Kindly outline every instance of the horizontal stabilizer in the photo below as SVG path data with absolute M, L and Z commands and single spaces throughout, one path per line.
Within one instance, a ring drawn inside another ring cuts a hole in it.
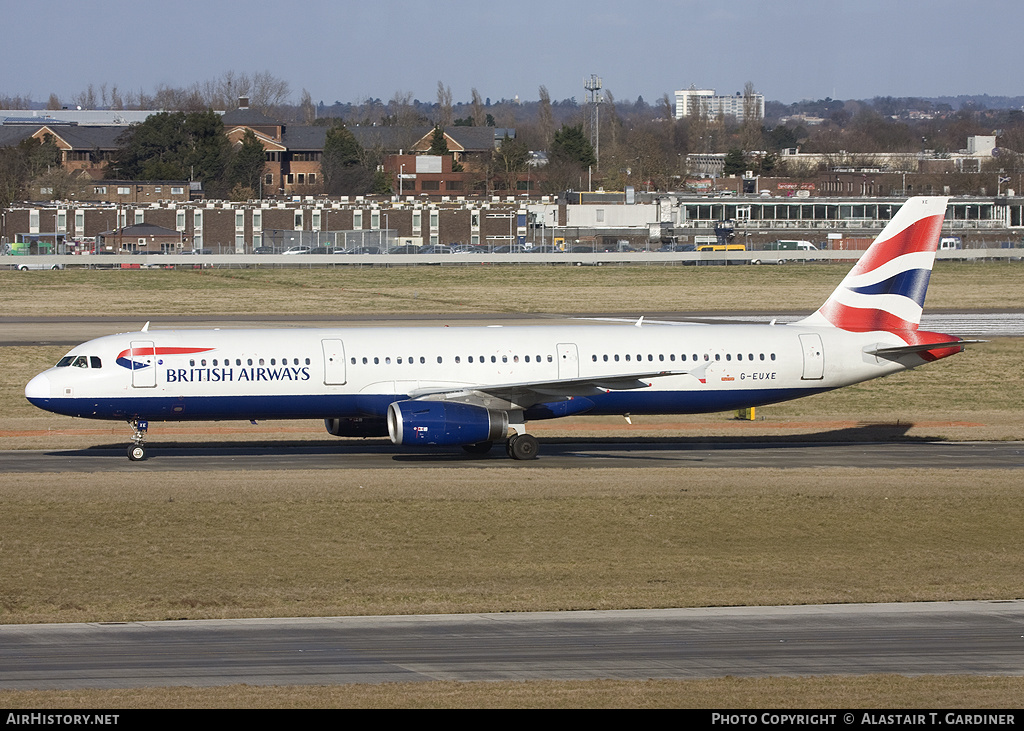
M 865 349 L 866 354 L 885 357 L 890 356 L 897 356 L 947 348 L 958 347 L 962 349 L 962 345 L 988 342 L 984 340 L 965 340 L 957 339 L 952 341 L 924 343 L 910 345 Z

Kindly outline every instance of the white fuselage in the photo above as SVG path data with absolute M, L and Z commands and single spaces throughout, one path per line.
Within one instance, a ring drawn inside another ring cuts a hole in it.
M 25 394 L 39 408 L 85 418 L 166 420 L 384 417 L 390 403 L 411 398 L 463 401 L 487 408 L 525 412 L 525 420 L 579 413 L 694 413 L 718 411 L 786 400 L 886 375 L 924 362 L 914 354 L 893 361 L 864 353 L 866 348 L 904 343 L 888 332 L 854 333 L 835 329 L 791 325 L 585 324 L 567 326 L 399 327 L 299 329 L 146 331 L 102 337 L 77 346 L 56 366 L 31 380 Z M 583 398 L 569 409 L 565 403 Z

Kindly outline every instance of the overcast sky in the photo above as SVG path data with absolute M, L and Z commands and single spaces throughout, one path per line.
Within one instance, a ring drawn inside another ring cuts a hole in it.
M 596 73 L 618 101 L 655 100 L 691 84 L 731 95 L 750 81 L 767 99 L 786 102 L 819 98 L 856 99 L 878 96 L 1024 95 L 1020 65 L 1024 3 L 1019 0 L 819 0 L 508 0 L 496 3 L 479 0 L 362 0 L 298 0 L 291 2 L 188 0 L 154 3 L 143 0 L 52 0 L 43 4 L 14 0 L 0 0 L 6 40 L 0 47 L 0 95 L 22 95 L 44 103 L 52 92 L 66 102 L 92 84 L 151 94 L 158 86 L 185 87 L 233 72 L 267 72 L 289 83 L 294 101 L 308 88 L 315 102 L 358 101 L 371 96 L 389 100 L 399 91 L 424 101 L 435 101 L 438 80 L 451 87 L 455 102 L 468 101 L 474 86 L 483 98 L 537 100 L 539 86 L 546 85 L 553 99 L 584 98 L 583 80 Z

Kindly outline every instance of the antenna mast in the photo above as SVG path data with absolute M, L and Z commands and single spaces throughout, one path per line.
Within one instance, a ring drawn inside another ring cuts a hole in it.
M 599 166 L 600 155 L 599 154 L 599 106 L 603 100 L 601 93 L 602 81 L 600 77 L 592 74 L 589 80 L 584 79 L 584 87 L 587 92 L 586 103 L 592 106 L 591 129 L 591 142 L 594 149 L 595 157 Z

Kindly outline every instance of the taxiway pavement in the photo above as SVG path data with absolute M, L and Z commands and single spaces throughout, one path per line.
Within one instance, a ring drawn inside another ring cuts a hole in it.
M 186 686 L 375 683 L 385 682 L 574 679 L 684 679 L 733 676 L 904 674 L 1024 675 L 1024 600 L 934 603 L 680 609 L 291 619 L 258 619 L 0 626 L 0 689 L 126 688 L 152 686 Z

